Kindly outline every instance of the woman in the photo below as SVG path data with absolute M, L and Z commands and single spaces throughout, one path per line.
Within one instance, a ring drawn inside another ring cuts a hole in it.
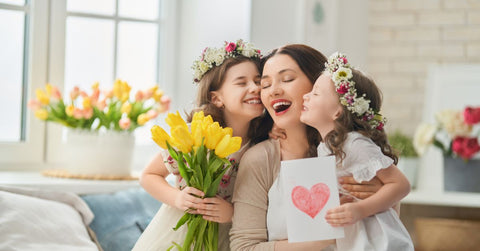
M 287 236 L 285 212 L 286 206 L 282 200 L 282 192 L 278 186 L 277 178 L 280 168 L 280 161 L 312 157 L 316 156 L 320 136 L 316 130 L 300 122 L 300 117 L 303 105 L 303 95 L 311 91 L 314 83 L 324 69 L 327 58 L 316 50 L 305 45 L 294 44 L 285 46 L 273 51 L 267 56 L 263 58 L 263 71 L 261 83 L 261 100 L 268 112 L 266 123 L 266 127 L 271 128 L 272 124 L 284 129 L 286 137 L 278 140 L 270 139 L 257 144 L 247 151 L 242 158 L 235 186 L 233 199 L 234 207 L 233 226 L 230 232 L 231 250 L 318 250 L 335 243 L 335 240 L 297 243 L 288 243 Z M 360 190 L 368 194 L 369 186 L 362 186 Z M 355 186 L 348 185 L 344 188 L 355 190 Z M 379 187 L 372 186 L 375 192 Z M 359 197 L 365 194 L 352 194 Z

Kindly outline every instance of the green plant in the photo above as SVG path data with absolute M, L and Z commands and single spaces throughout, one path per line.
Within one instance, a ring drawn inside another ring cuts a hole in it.
M 388 136 L 388 140 L 390 144 L 400 155 L 400 156 L 407 157 L 417 157 L 418 155 L 413 145 L 413 138 L 403 133 L 399 130 L 398 130 Z

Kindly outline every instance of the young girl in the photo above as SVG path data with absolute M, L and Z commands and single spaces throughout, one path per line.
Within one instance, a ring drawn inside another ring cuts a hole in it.
M 312 91 L 305 95 L 303 109 L 300 119 L 305 123 L 317 129 L 321 135 L 322 141 L 318 148 L 318 156 L 333 155 L 337 158 L 337 176 L 353 175 L 357 182 L 367 181 L 376 176 L 385 184 L 380 190 L 369 198 L 352 203 L 347 203 L 328 211 L 325 217 L 328 223 L 335 227 L 345 227 L 345 238 L 336 240 L 338 250 L 413 250 L 413 244 L 407 231 L 391 207 L 408 194 L 411 188 L 408 181 L 395 165 L 398 159 L 387 142 L 387 138 L 383 128 L 385 121 L 379 113 L 381 106 L 381 94 L 374 82 L 359 71 L 352 68 L 344 55 L 336 53 L 331 56 L 326 64 L 326 71 L 317 79 Z M 349 191 L 340 191 L 347 194 Z
M 233 128 L 233 135 L 242 137 L 242 146 L 239 151 L 229 156 L 232 166 L 222 180 L 216 198 L 201 199 L 203 192 L 192 187 L 187 187 L 179 174 L 176 162 L 164 151 L 157 155 L 147 166 L 142 173 L 140 181 L 143 188 L 155 198 L 163 202 L 162 206 L 137 242 L 133 250 L 145 251 L 152 250 L 165 250 L 175 242 L 182 245 L 187 231 L 187 226 L 183 226 L 176 231 L 172 229 L 183 215 L 186 209 L 190 209 L 189 213 L 198 213 L 203 214 L 205 219 L 221 223 L 219 227 L 219 250 L 229 250 L 229 244 L 228 230 L 230 230 L 233 211 L 233 207 L 230 202 L 240 158 L 249 146 L 254 130 L 259 122 L 257 118 L 261 116 L 264 108 L 260 99 L 260 90 L 259 86 L 260 78 L 259 68 L 260 52 L 249 43 L 239 40 L 235 43 L 227 43 L 221 48 L 205 48 L 199 60 L 194 62 L 194 82 L 198 83 L 197 108 L 190 115 L 189 121 L 194 112 L 202 110 L 207 115 L 211 115 L 214 121 L 218 121 L 222 127 L 227 126 Z M 171 173 L 175 175 L 175 187 L 170 186 L 165 178 Z

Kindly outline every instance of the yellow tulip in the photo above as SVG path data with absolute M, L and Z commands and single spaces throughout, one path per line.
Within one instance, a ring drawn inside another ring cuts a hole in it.
M 147 122 L 148 122 L 150 118 L 147 114 L 143 113 L 144 114 L 140 114 L 137 118 L 137 121 L 138 125 L 142 126 L 143 125 Z
M 40 109 L 36 110 L 34 114 L 38 119 L 45 120 L 48 118 L 48 111 L 44 109 Z
M 162 97 L 164 93 L 164 92 L 160 90 L 156 90 L 153 94 L 152 96 L 155 101 L 158 102 L 159 102 Z
M 99 82 L 98 81 L 96 82 L 91 86 L 92 90 L 98 90 L 99 86 Z
M 47 96 L 50 97 L 52 94 L 53 90 L 53 86 L 51 84 L 47 83 L 45 87 Z
M 74 106 L 72 105 L 70 105 L 66 107 L 65 110 L 65 111 L 68 116 L 73 116 Z
M 124 102 L 129 99 L 129 95 L 131 88 L 128 84 L 127 82 L 117 79 L 114 84 L 113 93 L 115 97 L 116 97 L 123 102 Z
M 91 108 L 91 99 L 88 97 L 84 97 L 83 100 L 82 104 L 84 109 L 88 109 Z
M 124 113 L 129 114 L 132 108 L 132 105 L 128 102 L 126 102 L 122 104 L 121 108 L 121 112 Z
M 178 111 L 174 114 L 175 113 L 168 113 L 167 117 L 165 119 L 166 122 L 170 127 L 172 131 L 175 127 L 180 126 L 184 128 L 187 132 L 189 130 L 187 125 L 185 121 L 183 120 Z
M 220 140 L 224 137 L 224 133 L 218 122 L 214 122 L 206 129 L 205 136 L 205 144 L 207 148 L 212 150 L 215 149 Z
M 223 131 L 225 135 L 228 135 L 233 136 L 233 129 L 229 127 L 225 127 L 227 128 L 223 128 Z
M 215 154 L 221 158 L 224 158 L 233 153 L 239 150 L 241 145 L 241 137 L 231 137 L 231 136 L 227 134 L 220 141 L 217 145 L 215 149 Z
M 37 89 L 36 92 L 36 96 L 39 101 L 44 105 L 48 105 L 50 102 L 50 100 L 48 96 L 43 90 L 39 89 Z
M 191 151 L 193 144 L 193 139 L 190 133 L 187 129 L 182 126 L 176 126 L 172 131 L 172 135 L 171 139 L 174 145 L 181 151 L 185 153 L 187 153 Z
M 151 128 L 152 138 L 161 148 L 167 149 L 167 145 L 166 142 L 169 142 L 170 144 L 170 137 L 165 130 L 157 125 L 155 125 Z
M 199 121 L 201 123 L 203 120 L 205 116 L 204 117 L 204 112 L 202 111 L 198 111 L 200 112 L 195 112 L 192 119 L 192 123 L 194 121 Z
M 206 131 L 208 127 L 212 124 L 213 124 L 213 120 L 211 116 L 212 115 L 210 115 L 203 117 L 202 128 L 204 132 L 205 135 L 206 133 Z
M 199 147 L 202 143 L 203 135 L 201 126 L 198 122 L 192 122 L 192 131 L 191 136 L 192 134 L 193 141 L 194 146 Z M 198 125 L 194 127 L 193 128 L 194 123 Z

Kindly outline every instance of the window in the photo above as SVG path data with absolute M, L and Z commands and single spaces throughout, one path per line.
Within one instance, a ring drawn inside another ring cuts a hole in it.
M 33 163 L 46 162 L 53 163 L 61 161 L 61 127 L 50 122 L 45 129 L 44 123 L 35 119 L 26 108 L 27 100 L 34 96 L 34 89 L 43 87 L 48 82 L 59 87 L 65 95 L 76 85 L 87 89 L 97 80 L 103 88 L 111 87 L 117 78 L 127 81 L 134 90 L 146 88 L 158 83 L 172 83 L 173 73 L 172 66 L 163 62 L 164 48 L 174 48 L 172 36 L 165 35 L 174 30 L 175 0 L 146 0 L 142 1 L 128 0 L 68 0 L 64 1 L 42 0 L 29 1 L 7 0 L 0 0 L 0 52 L 2 56 L 0 60 L 0 82 L 2 90 L 0 94 L 0 106 L 6 117 L 2 118 L 0 134 L 0 163 L 14 163 L 25 162 Z M 23 161 L 22 156 L 36 155 L 27 161 Z M 173 88 L 160 85 L 167 93 Z

